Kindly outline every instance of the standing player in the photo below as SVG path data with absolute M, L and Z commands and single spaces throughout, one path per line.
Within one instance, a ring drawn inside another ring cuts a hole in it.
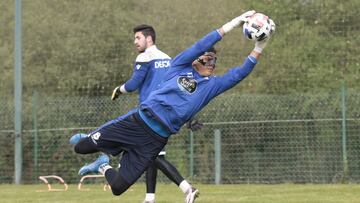
M 216 54 L 210 51 L 214 44 L 221 40 L 226 33 L 237 27 L 247 21 L 248 17 L 253 15 L 256 11 L 249 11 L 225 24 L 220 28 L 209 33 L 190 47 L 179 54 L 172 60 L 171 67 L 164 77 L 164 80 L 159 87 L 148 96 L 140 105 L 138 110 L 129 112 L 105 124 L 93 132 L 86 138 L 79 141 L 74 148 L 75 152 L 81 154 L 86 154 L 100 151 L 111 154 L 116 154 L 124 150 L 123 155 L 120 161 L 121 166 L 119 171 L 114 170 L 107 161 L 99 161 L 93 171 L 97 171 L 104 174 L 109 184 L 114 195 L 120 195 L 128 189 L 135 182 L 158 155 L 158 153 L 162 150 L 171 134 L 176 134 L 182 126 L 193 117 L 214 98 L 237 84 L 250 74 L 266 45 L 267 40 L 259 41 L 255 41 L 255 47 L 244 61 L 242 65 L 231 69 L 223 75 L 218 77 L 213 76 L 215 65 L 216 67 Z M 192 201 L 185 201 L 188 203 L 192 203 Z
M 111 98 L 113 100 L 117 99 L 120 95 L 137 90 L 139 91 L 139 103 L 143 102 L 149 95 L 159 85 L 170 66 L 170 62 L 171 58 L 166 54 L 158 49 L 155 44 L 156 38 L 156 33 L 152 26 L 146 25 L 140 25 L 133 28 L 134 36 L 134 45 L 139 54 L 135 60 L 133 72 L 131 79 L 126 82 L 122 85 L 115 88 Z M 157 172 L 157 168 L 158 168 L 183 191 L 187 199 L 195 199 L 198 195 L 198 190 L 193 187 L 184 179 L 173 165 L 165 159 L 166 150 L 162 150 L 159 155 L 152 164 L 150 164 L 146 172 L 146 190 L 147 190 L 144 203 L 155 203 L 155 195 Z M 79 175 L 84 175 L 92 171 L 92 167 L 98 163 L 96 162 L 83 166 L 79 171 Z M 88 136 L 85 134 L 75 134 L 72 139 L 72 143 L 75 144 L 78 140 Z M 100 160 L 108 160 L 107 155 L 104 154 L 99 157 Z

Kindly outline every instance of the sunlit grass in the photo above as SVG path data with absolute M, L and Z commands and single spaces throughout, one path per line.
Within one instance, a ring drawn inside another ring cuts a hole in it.
M 270 185 L 211 185 L 195 184 L 200 191 L 200 196 L 195 203 L 217 203 L 221 202 L 230 203 L 322 203 L 356 203 L 360 202 L 360 185 L 355 184 L 337 185 L 286 184 Z M 141 203 L 145 195 L 145 185 L 139 183 L 131 187 L 127 192 L 120 196 L 113 196 L 110 191 L 103 191 L 103 186 L 99 184 L 95 185 L 85 185 L 90 191 L 77 191 L 77 185 L 70 185 L 66 192 L 35 192 L 38 190 L 47 190 L 46 185 L 0 185 L 0 202 L 5 203 L 23 202 L 36 203 L 75 203 L 102 202 Z M 157 203 L 184 203 L 184 196 L 180 190 L 173 184 L 158 184 L 157 188 L 156 197 Z M 54 188 L 61 188 L 61 185 L 54 185 Z

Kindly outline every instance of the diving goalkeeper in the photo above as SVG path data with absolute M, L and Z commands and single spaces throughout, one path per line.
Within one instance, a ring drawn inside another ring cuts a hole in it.
M 108 122 L 90 134 L 90 136 L 79 141 L 74 148 L 75 152 L 81 154 L 86 154 L 101 151 L 105 153 L 115 155 L 123 151 L 123 155 L 120 161 L 121 166 L 118 171 L 112 168 L 107 161 L 99 161 L 95 170 L 103 174 L 108 182 L 114 195 L 119 195 L 126 191 L 142 174 L 157 156 L 166 144 L 169 138 L 172 134 L 176 134 L 183 125 L 192 118 L 214 98 L 229 89 L 233 87 L 245 78 L 251 73 L 257 62 L 270 37 L 262 41 L 256 41 L 254 48 L 241 65 L 233 68 L 223 75 L 217 77 L 213 76 L 217 60 L 217 56 L 213 51 L 212 47 L 223 38 L 223 36 L 234 28 L 240 26 L 246 21 L 248 16 L 253 14 L 253 11 L 249 11 L 227 23 L 220 28 L 209 33 L 194 44 L 176 56 L 171 62 L 171 67 L 164 77 L 162 82 L 157 89 L 150 94 L 144 101 L 140 103 L 139 108 Z

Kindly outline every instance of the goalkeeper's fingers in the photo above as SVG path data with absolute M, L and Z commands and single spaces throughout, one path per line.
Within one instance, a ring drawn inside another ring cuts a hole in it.
M 238 26 L 242 26 L 247 20 L 248 22 L 248 18 L 256 13 L 255 10 L 250 10 L 252 11 L 248 11 L 237 17 L 231 20 L 231 21 L 227 23 L 222 26 L 222 31 L 223 29 L 224 33 L 228 33 L 230 31 L 234 28 Z
M 121 92 L 120 91 L 120 86 L 119 86 L 115 88 L 112 93 L 111 100 L 114 100 L 118 98 Z
M 269 19 L 270 25 L 271 25 L 271 29 L 268 37 L 269 38 L 274 34 L 276 29 L 276 25 L 272 19 Z
M 239 15 L 239 19 L 240 21 L 239 26 L 241 26 L 246 22 L 247 22 L 249 17 L 253 16 L 256 12 L 255 10 L 251 10 L 249 11 L 248 11 L 244 13 L 240 16 Z
M 203 125 L 198 119 L 194 118 L 190 119 L 187 123 L 187 128 L 191 130 L 192 131 L 193 131 L 202 130 L 200 129 L 204 126 Z

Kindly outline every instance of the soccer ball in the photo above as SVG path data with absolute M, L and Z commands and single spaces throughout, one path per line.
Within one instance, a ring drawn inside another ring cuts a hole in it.
M 267 16 L 261 13 L 255 13 L 255 14 L 249 17 L 248 21 L 244 23 L 243 28 L 243 32 L 246 38 L 252 40 L 256 41 L 260 41 L 264 40 L 274 33 L 275 29 L 275 25 L 273 21 Z

